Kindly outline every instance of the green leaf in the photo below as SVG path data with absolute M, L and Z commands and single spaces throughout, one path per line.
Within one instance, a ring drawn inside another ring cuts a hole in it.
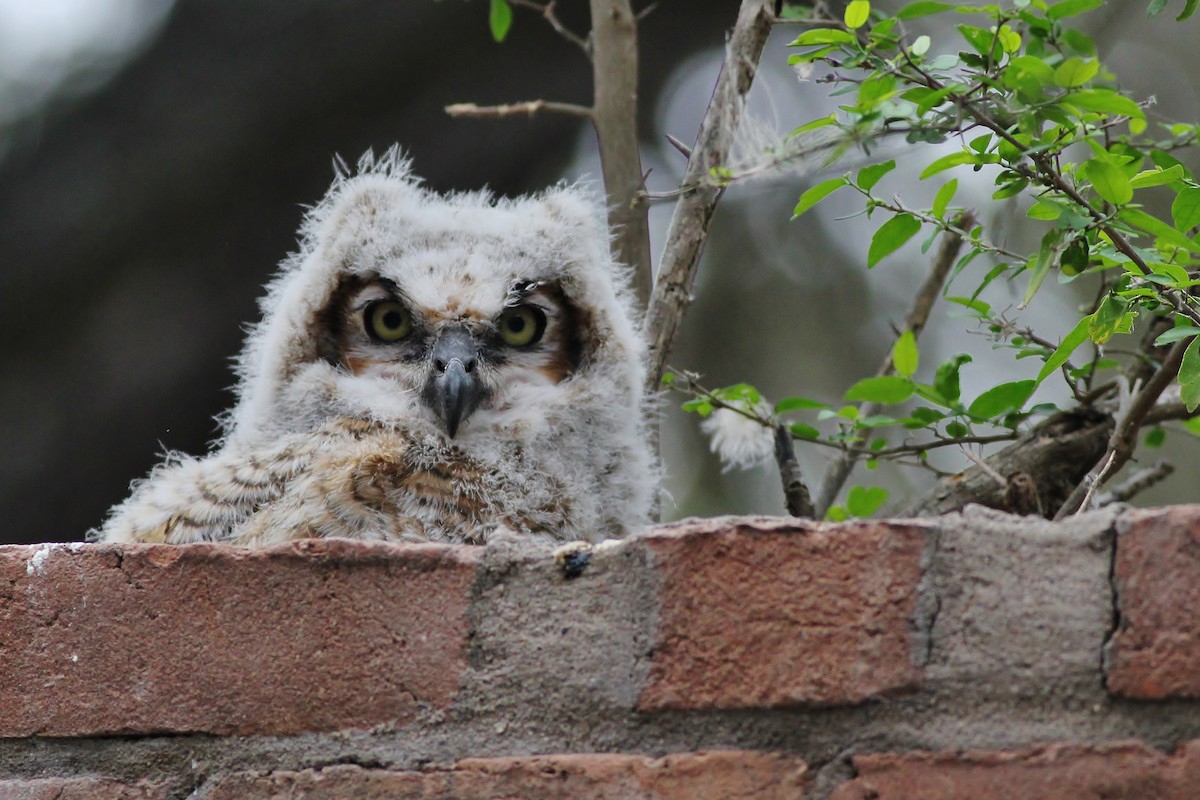
M 914 334 L 912 330 L 906 330 L 895 342 L 892 352 L 892 359 L 895 370 L 901 377 L 910 378 L 917 371 L 919 360 L 919 353 Z
M 1126 207 L 1120 210 L 1119 216 L 1121 220 L 1151 233 L 1158 238 L 1171 245 L 1190 252 L 1200 252 L 1200 245 L 1170 225 L 1137 208 Z
M 958 181 L 955 177 L 940 188 L 935 196 L 931 211 L 932 215 L 938 218 L 943 218 L 949 204 L 952 200 L 958 187 Z
M 1054 81 L 1056 85 L 1066 88 L 1071 88 L 1084 85 L 1096 75 L 1101 64 L 1095 60 L 1085 60 L 1072 56 L 1059 65 L 1054 74 Z
M 816 28 L 804 32 L 791 42 L 789 46 L 802 46 L 828 44 L 844 44 L 858 41 L 853 33 L 835 28 Z
M 1176 19 L 1176 21 L 1183 21 L 1189 18 L 1196 11 L 1199 0 L 1186 0 L 1184 9 Z
M 1151 0 L 1147 9 L 1147 16 L 1154 16 L 1161 12 L 1166 5 L 1167 0 Z
M 685 402 L 681 406 L 682 411 L 694 412 L 698 414 L 702 417 L 708 417 L 712 412 L 714 408 L 711 402 L 706 398 L 696 398 Z
M 833 178 L 825 181 L 810 188 L 802 194 L 793 212 L 792 219 L 799 217 L 837 189 L 847 185 L 847 180 L 843 178 Z
M 831 114 L 827 117 L 823 117 L 800 126 L 790 132 L 788 137 L 794 137 L 807 132 L 831 125 L 836 124 L 837 120 L 836 114 Z
M 781 414 L 792 410 L 809 409 L 824 409 L 829 408 L 829 404 L 803 397 L 786 397 L 780 400 L 775 406 L 774 410 L 776 414 Z
M 1055 220 L 1062 216 L 1063 212 L 1063 207 L 1059 204 L 1043 200 L 1038 200 L 1027 210 L 1026 215 L 1032 219 L 1047 221 Z
M 1092 318 L 1091 314 L 1080 320 L 1072 330 L 1065 336 L 1060 344 L 1047 360 L 1036 378 L 1036 383 L 1039 384 L 1056 372 L 1067 362 L 1074 351 L 1089 338 L 1089 328 Z
M 870 191 L 882 177 L 895 168 L 896 164 L 893 159 L 883 163 L 865 167 L 859 171 L 856 180 L 859 187 L 866 191 Z
M 844 14 L 844 21 L 847 27 L 853 30 L 862 26 L 868 21 L 870 14 L 870 4 L 869 0 L 852 0 L 846 7 Z
M 1057 20 L 1092 10 L 1101 6 L 1104 4 L 1104 0 L 1062 0 L 1049 8 L 1046 13 L 1049 18 L 1053 20 Z
M 1085 237 L 1079 237 L 1070 242 L 1063 251 L 1059 259 L 1060 269 L 1063 275 L 1069 277 L 1077 275 L 1083 272 L 1089 264 L 1089 250 Z
M 1184 355 L 1179 371 L 1178 379 L 1181 387 L 1181 399 L 1184 403 L 1189 413 L 1195 412 L 1200 405 L 1200 337 L 1196 337 L 1188 347 Z
M 1194 335 L 1200 334 L 1200 327 L 1188 325 L 1175 325 L 1177 326 L 1165 332 L 1156 338 L 1154 342 L 1155 346 L 1163 346 L 1171 344 Z
M 887 501 L 889 494 L 887 490 L 882 487 L 869 487 L 855 486 L 848 492 L 846 507 L 849 514 L 855 517 L 868 517 L 875 513 Z
M 1088 89 L 1068 93 L 1060 99 L 1065 102 L 1087 111 L 1144 119 L 1145 115 L 1141 107 L 1133 100 L 1108 89 Z
M 893 404 L 902 402 L 911 397 L 915 390 L 912 382 L 905 378 L 894 376 L 883 376 L 864 379 L 851 386 L 847 391 L 844 396 L 847 401 L 858 402 L 872 402 L 884 404 Z
M 872 267 L 885 257 L 901 247 L 921 229 L 922 224 L 917 218 L 907 213 L 900 213 L 883 224 L 875 233 L 870 244 L 867 261 L 868 267 Z
M 954 9 L 956 5 L 943 2 L 934 2 L 930 0 L 918 0 L 920 1 L 908 4 L 895 13 L 895 18 L 902 20 L 908 20 L 917 18 Z
M 850 516 L 844 507 L 836 505 L 828 507 L 825 518 L 827 521 L 840 522 L 847 520 Z
M 1129 202 L 1133 195 L 1133 189 L 1128 178 L 1122 170 L 1108 161 L 1100 159 L 1092 159 L 1082 164 L 1081 171 L 1086 179 L 1091 182 L 1098 194 L 1112 205 L 1122 205 Z
M 1165 430 L 1160 427 L 1155 427 L 1147 432 L 1144 438 L 1144 443 L 1147 448 L 1156 448 L 1161 447 L 1165 440 L 1166 434 Z
M 510 30 L 513 18 L 512 9 L 507 0 L 491 0 L 489 14 L 489 23 L 492 35 L 496 42 L 503 42 Z
M 1200 224 L 1200 188 L 1190 187 L 1185 187 L 1177 195 L 1172 204 L 1172 217 L 1176 230 L 1185 233 Z
M 789 431 L 793 437 L 803 439 L 816 440 L 820 438 L 820 432 L 814 427 L 800 423 L 791 423 L 788 427 Z
M 1130 181 L 1132 188 L 1138 189 L 1167 184 L 1182 180 L 1186 177 L 1182 166 L 1177 164 L 1168 169 L 1158 168 L 1138 172 Z
M 1110 293 L 1104 299 L 1092 317 L 1088 327 L 1088 333 L 1091 340 L 1098 344 L 1104 344 L 1115 334 L 1119 332 L 1127 332 L 1125 326 L 1125 318 L 1129 308 L 1129 301 Z
M 933 386 L 947 404 L 955 404 L 959 399 L 961 394 L 960 381 L 960 369 L 963 364 L 971 362 L 973 358 L 966 354 L 958 354 L 948 361 L 940 365 L 936 372 Z M 913 417 L 918 417 L 917 409 L 913 413 Z
M 1020 410 L 1036 388 L 1037 382 L 1033 380 L 1022 380 L 996 385 L 982 394 L 969 406 L 968 413 L 971 417 L 982 420 L 990 419 L 1010 411 Z
M 922 180 L 952 167 L 966 164 L 979 165 L 990 163 L 998 163 L 1000 159 L 998 155 L 994 153 L 981 154 L 967 151 L 952 153 L 937 159 L 929 164 L 922 172 L 918 178 Z
M 1025 294 L 1022 301 L 1018 307 L 1023 310 L 1029 304 L 1040 288 L 1054 261 L 1054 253 L 1062 237 L 1062 232 L 1056 229 L 1047 232 L 1042 240 L 1038 255 L 1031 258 L 1028 267 L 1030 275 Z
M 915 56 L 923 56 L 929 49 L 931 45 L 931 40 L 928 35 L 922 34 L 915 39 L 909 49 L 910 53 Z

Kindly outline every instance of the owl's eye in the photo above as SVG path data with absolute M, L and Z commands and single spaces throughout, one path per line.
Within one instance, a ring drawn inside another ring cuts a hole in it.
M 514 347 L 522 347 L 531 345 L 537 342 L 543 334 L 546 326 L 546 316 L 537 306 L 523 305 L 506 309 L 500 316 L 497 323 L 502 340 L 507 344 Z
M 408 336 L 412 330 L 412 319 L 410 313 L 402 303 L 395 301 L 380 301 L 369 306 L 364 315 L 367 334 L 378 341 L 387 342 L 396 342 Z

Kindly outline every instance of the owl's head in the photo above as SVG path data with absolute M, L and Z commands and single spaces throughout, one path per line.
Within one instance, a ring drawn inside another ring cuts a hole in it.
M 286 260 L 262 303 L 264 318 L 252 331 L 239 362 L 239 402 L 226 422 L 231 441 L 313 429 L 335 414 L 406 425 L 416 433 L 468 446 L 472 440 L 537 437 L 564 426 L 585 435 L 587 426 L 625 427 L 630 435 L 641 435 L 643 354 L 622 268 L 612 262 L 602 208 L 585 189 L 563 186 L 529 198 L 497 201 L 484 192 L 443 196 L 421 187 L 395 148 L 378 160 L 365 156 L 354 175 L 342 170 L 324 199 L 310 211 L 301 230 L 301 250 Z

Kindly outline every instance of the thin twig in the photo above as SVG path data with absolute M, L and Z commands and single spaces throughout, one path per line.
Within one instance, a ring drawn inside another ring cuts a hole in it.
M 1185 352 L 1191 341 L 1185 339 L 1174 344 L 1163 360 L 1161 366 L 1134 397 L 1127 412 L 1119 419 L 1110 437 L 1105 454 L 1078 484 L 1056 513 L 1055 519 L 1062 519 L 1071 514 L 1086 511 L 1094 493 L 1123 466 L 1132 456 L 1135 438 L 1138 430 L 1157 403 L 1161 395 L 1176 377 Z
M 954 231 L 947 233 L 940 246 L 928 275 L 918 290 L 907 314 L 901 334 L 905 331 L 911 331 L 918 338 L 926 323 L 933 304 L 940 293 L 950 272 L 958 257 L 964 239 L 957 231 L 968 231 L 974 226 L 974 214 L 965 210 L 954 223 Z M 859 455 L 847 449 L 829 464 L 820 484 L 815 502 L 817 515 L 823 517 L 843 487 Z M 859 418 L 876 414 L 880 409 L 880 404 L 865 401 L 859 408 Z M 894 369 L 890 350 L 876 373 L 880 377 L 890 374 Z
M 1175 472 L 1175 467 L 1168 462 L 1161 460 L 1151 466 L 1138 470 L 1126 480 L 1115 486 L 1109 491 L 1098 496 L 1095 501 L 1096 507 L 1102 507 L 1116 503 L 1125 502 L 1160 482 Z
M 685 172 L 683 184 L 696 188 L 679 199 L 671 221 L 644 327 L 650 347 L 646 387 L 652 392 L 657 389 L 684 313 L 690 303 L 692 288 L 714 210 L 723 192 L 723 187 L 707 185 L 702 180 L 715 168 L 725 166 L 751 85 L 774 17 L 772 0 L 742 0 L 737 20 L 727 47 L 726 56 Z
M 528 8 L 538 12 L 562 38 L 580 48 L 589 59 L 591 58 L 591 46 L 589 40 L 576 34 L 567 28 L 556 15 L 555 10 L 556 0 L 549 0 L 545 3 L 539 3 L 532 0 L 508 0 L 513 5 Z
M 781 478 L 785 499 L 786 510 L 793 516 L 810 519 L 815 517 L 815 512 L 809 491 L 802 475 L 795 453 L 791 434 L 786 425 L 779 422 L 775 428 L 775 455 Z
M 474 103 L 459 103 L 445 106 L 444 110 L 450 116 L 456 118 L 503 118 L 515 116 L 532 116 L 543 111 L 592 119 L 593 112 L 592 108 L 575 104 L 540 100 L 536 100 L 490 106 L 480 106 Z
M 933 450 L 949 447 L 964 447 L 968 445 L 983 445 L 1011 441 L 1017 438 L 1015 430 L 1005 433 L 989 435 L 968 435 L 900 445 L 876 450 L 867 447 L 804 437 L 792 437 L 811 444 L 836 449 L 840 452 L 850 452 L 859 457 L 872 458 L 889 458 L 907 455 L 919 456 Z M 767 417 L 745 407 L 723 401 L 711 390 L 700 384 L 696 374 L 668 367 L 666 371 L 676 377 L 670 387 L 695 398 L 704 399 L 715 408 L 729 410 L 768 428 L 775 428 L 779 422 L 773 417 Z
M 665 134 L 667 141 L 686 158 L 691 158 L 692 149 L 675 137 L 670 134 Z

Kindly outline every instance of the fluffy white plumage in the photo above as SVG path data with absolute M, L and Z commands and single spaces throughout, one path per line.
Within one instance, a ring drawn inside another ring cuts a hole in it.
M 238 361 L 238 403 L 223 419 L 224 439 L 203 459 L 171 454 L 110 516 L 96 536 L 107 541 L 223 541 L 259 545 L 305 536 L 345 536 L 416 541 L 484 541 L 498 527 L 556 539 L 597 539 L 621 535 L 646 524 L 658 482 L 644 425 L 644 351 L 624 268 L 612 262 L 603 210 L 586 189 L 564 185 L 529 198 L 496 200 L 484 192 L 442 196 L 421 187 L 395 147 L 378 159 L 365 155 L 354 174 L 341 170 L 327 194 L 305 217 L 298 252 L 286 258 L 261 303 L 264 319 L 252 329 Z M 395 344 L 363 333 L 363 324 L 383 298 L 411 318 L 411 332 Z M 542 340 L 514 348 L 498 329 L 513 309 L 531 308 Z M 455 336 L 471 342 L 472 354 L 446 364 L 443 352 Z M 469 403 L 443 385 L 453 370 L 470 390 Z

